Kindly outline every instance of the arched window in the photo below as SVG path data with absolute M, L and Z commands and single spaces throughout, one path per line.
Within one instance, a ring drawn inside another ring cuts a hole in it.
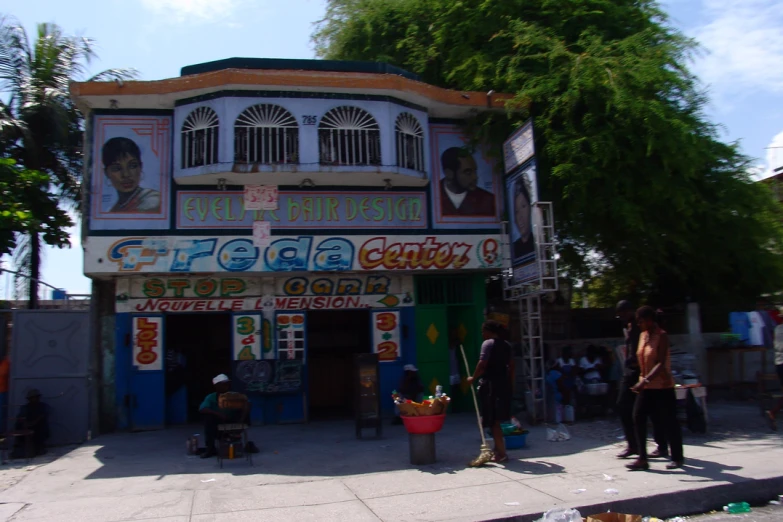
M 259 104 L 247 108 L 240 114 L 235 123 L 234 130 L 234 150 L 235 162 L 240 163 L 281 164 L 299 163 L 299 143 L 298 124 L 289 111 L 277 105 L 269 104 Z
M 395 131 L 397 162 L 397 166 L 422 172 L 425 172 L 424 163 L 424 135 L 422 127 L 416 118 L 411 113 L 401 113 L 396 120 Z
M 331 110 L 322 117 L 319 126 L 320 163 L 326 165 L 341 165 L 348 166 L 381 165 L 380 136 L 380 131 L 378 123 L 368 112 L 360 108 L 347 106 L 341 106 Z
M 218 162 L 219 124 L 218 117 L 214 110 L 208 107 L 199 107 L 190 112 L 182 125 L 181 138 L 181 153 L 182 159 L 181 163 L 183 169 L 214 164 Z

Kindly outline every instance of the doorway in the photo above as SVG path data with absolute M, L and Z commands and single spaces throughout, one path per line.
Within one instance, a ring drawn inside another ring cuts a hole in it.
M 346 418 L 354 415 L 354 354 L 371 352 L 370 312 L 366 310 L 350 310 L 346 311 L 310 311 L 307 318 L 309 407 L 309 418 L 314 420 L 321 419 Z
M 184 411 L 169 411 L 167 415 L 170 423 L 174 419 L 188 422 L 197 422 L 199 418 L 198 408 L 206 395 L 213 392 L 212 378 L 221 373 L 231 375 L 232 346 L 231 339 L 231 314 L 212 313 L 212 314 L 174 314 L 166 316 L 165 340 L 166 358 L 166 398 L 170 410 L 184 409 Z

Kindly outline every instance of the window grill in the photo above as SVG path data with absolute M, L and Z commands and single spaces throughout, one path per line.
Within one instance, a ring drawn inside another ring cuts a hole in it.
M 323 116 L 319 124 L 320 163 L 326 165 L 360 166 L 365 165 L 381 165 L 380 138 L 380 128 L 375 119 L 366 111 L 360 108 L 347 106 L 342 106 L 331 110 Z
M 235 163 L 284 164 L 299 163 L 299 141 L 298 124 L 289 111 L 277 105 L 269 104 L 258 104 L 248 108 L 240 114 L 235 123 L 234 130 L 234 149 Z
M 219 128 L 219 119 L 214 110 L 208 107 L 199 107 L 190 112 L 183 122 L 181 134 L 182 159 L 181 163 L 183 169 L 214 164 L 218 162 Z
M 397 166 L 422 172 L 425 172 L 424 163 L 424 135 L 422 127 L 416 118 L 411 113 L 401 113 L 396 120 L 395 130 L 397 161 Z
M 470 278 L 457 276 L 458 277 L 423 277 L 417 278 L 416 285 L 417 304 L 426 305 L 451 305 L 472 304 L 473 300 L 472 283 Z

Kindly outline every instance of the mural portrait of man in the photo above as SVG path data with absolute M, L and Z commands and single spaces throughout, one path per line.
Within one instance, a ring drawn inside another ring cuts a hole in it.
M 440 184 L 440 200 L 441 216 L 494 216 L 496 212 L 496 205 L 495 196 L 490 192 L 478 186 L 479 178 L 477 162 L 469 150 L 463 147 L 450 147 L 441 154 L 441 165 L 443 177 Z

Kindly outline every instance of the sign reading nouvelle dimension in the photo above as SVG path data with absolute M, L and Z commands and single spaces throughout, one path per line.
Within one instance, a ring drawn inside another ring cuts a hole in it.
M 427 211 L 425 195 L 421 192 L 321 192 L 309 191 L 279 192 L 278 210 L 246 210 L 242 192 L 208 191 L 180 191 L 177 195 L 177 229 L 215 229 L 248 228 L 256 221 L 270 221 L 273 230 L 313 228 L 338 229 L 375 229 L 384 228 L 407 229 L 423 229 L 427 227 Z

